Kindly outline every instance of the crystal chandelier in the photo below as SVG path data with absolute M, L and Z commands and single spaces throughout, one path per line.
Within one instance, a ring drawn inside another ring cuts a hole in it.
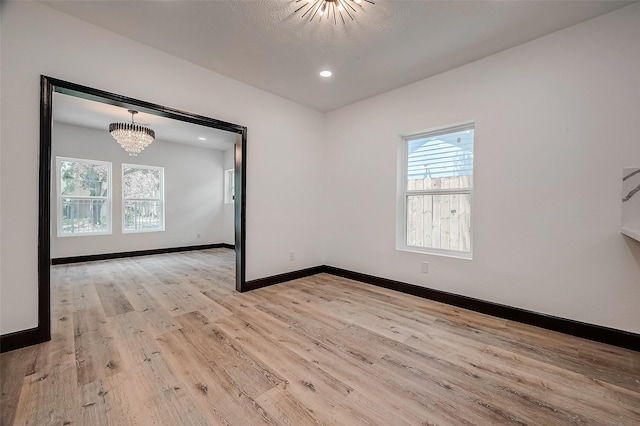
M 375 4 L 375 2 L 371 0 L 296 0 L 296 3 L 303 2 L 303 5 L 296 9 L 294 12 L 303 11 L 302 17 L 308 16 L 311 22 L 317 15 L 320 21 L 324 16 L 326 19 L 333 20 L 336 25 L 338 15 L 344 24 L 345 22 L 345 14 L 354 21 L 353 13 L 354 15 L 357 9 L 358 8 L 362 8 L 363 1 L 371 4 Z
M 131 123 L 124 123 L 120 122 L 116 123 L 111 123 L 109 126 L 109 132 L 114 138 L 125 150 L 131 156 L 135 156 L 147 147 L 155 138 L 155 132 L 151 129 L 142 124 L 134 123 L 134 115 L 138 113 L 138 111 L 132 110 L 127 110 L 132 116 Z

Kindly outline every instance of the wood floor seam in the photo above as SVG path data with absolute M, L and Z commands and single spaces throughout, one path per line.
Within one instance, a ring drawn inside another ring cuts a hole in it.
M 323 273 L 243 293 L 235 292 L 234 252 L 223 247 L 204 250 L 54 266 L 51 270 L 52 341 L 0 354 L 0 425 L 294 425 L 598 425 L 640 425 L 640 353 L 499 318 Z

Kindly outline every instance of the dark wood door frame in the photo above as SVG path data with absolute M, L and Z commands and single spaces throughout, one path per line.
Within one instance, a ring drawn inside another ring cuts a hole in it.
M 40 131 L 39 170 L 38 253 L 38 327 L 1 336 L 0 347 L 2 352 L 51 340 L 50 272 L 51 260 L 50 242 L 51 206 L 51 172 L 53 93 L 57 92 L 122 107 L 127 109 L 134 108 L 139 111 L 177 120 L 236 133 L 235 154 L 235 207 L 234 211 L 235 227 L 236 273 L 236 290 L 242 292 L 247 290 L 245 270 L 246 258 L 246 161 L 247 127 L 214 119 L 100 90 L 41 75 Z

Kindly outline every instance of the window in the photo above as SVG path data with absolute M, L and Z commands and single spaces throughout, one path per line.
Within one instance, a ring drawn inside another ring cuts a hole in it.
M 472 254 L 472 197 L 473 177 L 474 123 L 461 125 L 404 137 L 401 149 L 401 189 L 398 204 L 398 249 L 461 257 L 470 259 Z
M 235 198 L 235 182 L 234 184 L 235 177 L 235 173 L 234 169 L 230 169 L 225 171 L 224 178 L 224 200 L 225 204 L 229 204 L 234 202 Z
M 58 236 L 98 235 L 99 234 L 111 234 L 111 163 L 101 161 L 56 157 L 57 184 L 58 194 L 57 198 L 58 206 L 57 220 Z
M 122 169 L 123 213 L 123 232 L 128 233 L 143 232 L 164 231 L 164 193 L 163 168 L 159 167 L 123 164 Z

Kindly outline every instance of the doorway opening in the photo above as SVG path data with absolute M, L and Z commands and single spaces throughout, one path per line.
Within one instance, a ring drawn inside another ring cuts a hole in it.
M 51 274 L 51 246 L 52 164 L 52 128 L 54 107 L 54 93 L 60 93 L 82 99 L 138 111 L 147 114 L 234 133 L 236 136 L 233 145 L 233 227 L 235 255 L 235 290 L 241 292 L 247 290 L 245 277 L 246 249 L 246 162 L 247 127 L 175 109 L 49 77 L 41 76 L 41 83 L 39 178 L 38 281 L 38 326 L 23 337 L 33 344 L 51 340 L 51 313 L 50 296 Z

